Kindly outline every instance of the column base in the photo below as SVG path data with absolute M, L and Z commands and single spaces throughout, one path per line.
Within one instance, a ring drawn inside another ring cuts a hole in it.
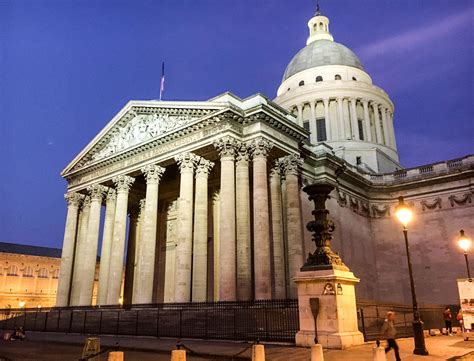
M 330 333 L 326 333 L 318 332 L 318 342 L 323 348 L 330 349 L 344 349 L 355 345 L 359 345 L 364 344 L 364 338 L 362 333 L 357 331 L 358 332 Z M 315 343 L 314 341 L 315 333 L 310 331 L 298 331 L 295 337 L 295 342 L 297 346 L 306 347 L 312 347 Z

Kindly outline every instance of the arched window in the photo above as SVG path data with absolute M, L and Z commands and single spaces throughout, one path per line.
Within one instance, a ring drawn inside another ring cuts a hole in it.
M 299 86 L 303 86 L 305 84 L 304 80 L 303 80 L 299 82 Z
M 26 267 L 23 272 L 23 277 L 33 277 L 33 269 L 30 267 Z
M 48 278 L 48 270 L 45 268 L 43 268 L 38 271 L 38 278 Z
M 341 80 L 342 79 L 341 76 L 342 75 L 336 74 L 335 76 L 335 80 Z
M 316 82 L 320 82 L 323 81 L 323 77 L 321 76 L 317 76 L 316 78 Z
M 289 91 L 290 91 L 291 88 L 290 87 L 286 90 Z
M 324 26 L 322 22 L 319 24 L 320 31 L 321 30 L 323 30 Z
M 19 272 L 19 270 L 18 266 L 14 265 L 12 265 L 8 268 L 7 275 L 10 276 L 18 276 Z
M 356 77 L 353 76 L 352 79 L 353 81 L 357 81 Z
M 59 277 L 59 269 L 56 269 L 53 273 L 53 277 L 54 279 L 58 279 Z

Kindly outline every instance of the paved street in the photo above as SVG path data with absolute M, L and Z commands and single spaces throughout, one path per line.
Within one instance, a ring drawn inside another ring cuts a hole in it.
M 50 333 L 37 333 L 29 332 L 27 341 L 0 341 L 0 355 L 12 361 L 60 361 L 78 360 L 81 354 L 85 336 L 81 335 L 70 335 Z M 174 349 L 176 340 L 172 339 L 160 339 L 145 337 L 125 337 L 101 336 L 101 347 L 112 347 L 118 342 L 121 349 L 125 351 L 125 361 L 159 361 L 170 360 L 169 351 Z M 399 339 L 402 360 L 406 361 L 429 360 L 454 360 L 453 357 L 460 356 L 466 356 L 462 360 L 474 360 L 474 341 L 463 341 L 462 337 L 458 336 L 449 337 L 443 336 L 426 338 L 426 344 L 430 353 L 428 357 L 412 355 L 413 339 Z M 237 342 L 204 341 L 196 340 L 182 340 L 183 343 L 201 357 L 188 356 L 188 361 L 218 360 L 232 360 L 232 356 L 247 348 L 249 344 Z M 308 349 L 295 347 L 267 344 L 266 349 L 267 361 L 309 361 L 310 353 Z M 325 350 L 325 361 L 359 361 L 372 360 L 372 353 L 373 343 L 369 343 L 362 346 L 354 347 L 344 351 L 332 350 Z M 250 359 L 251 353 L 250 349 L 243 352 L 240 356 L 240 360 Z M 387 360 L 391 361 L 395 360 L 393 352 L 388 355 Z M 100 361 L 107 359 L 104 353 Z

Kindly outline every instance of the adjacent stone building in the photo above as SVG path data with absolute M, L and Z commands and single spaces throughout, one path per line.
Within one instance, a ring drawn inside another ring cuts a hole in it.
M 274 102 L 259 93 L 243 100 L 228 92 L 207 101 L 130 101 L 61 173 L 68 183 L 66 198 L 68 206 L 57 298 L 57 306 L 92 304 L 97 246 L 102 243 L 97 304 L 117 304 L 122 297 L 126 303 L 223 301 L 297 297 L 293 279 L 308 253 L 314 250 L 306 224 L 311 218 L 311 205 L 301 187 L 315 181 L 327 181 L 337 186 L 328 203 L 337 227 L 334 245 L 346 263 L 361 281 L 357 288 L 358 298 L 409 303 L 410 297 L 407 266 L 401 227 L 393 216 L 398 197 L 403 194 L 416 213 L 409 231 L 416 286 L 421 303 L 456 303 L 456 278 L 464 275 L 463 259 L 454 242 L 460 228 L 474 235 L 473 179 L 474 156 L 407 169 L 400 165 L 396 145 L 393 103 L 386 92 L 374 84 L 355 54 L 344 45 L 336 43 L 329 31 L 329 19 L 318 12 L 308 23 L 310 33 L 306 46 L 290 61 Z M 100 240 L 101 208 L 105 207 L 103 235 Z M 121 273 L 125 271 L 125 288 L 121 291 Z

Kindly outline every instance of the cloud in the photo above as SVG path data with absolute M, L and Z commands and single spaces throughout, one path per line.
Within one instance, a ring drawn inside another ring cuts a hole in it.
M 474 15 L 474 9 L 446 17 L 444 20 L 435 23 L 425 24 L 417 28 L 412 29 L 395 36 L 386 38 L 374 43 L 362 47 L 358 52 L 363 58 L 367 59 L 384 54 L 398 52 L 409 51 L 418 47 L 435 38 L 445 35 L 466 24 L 471 22 Z

